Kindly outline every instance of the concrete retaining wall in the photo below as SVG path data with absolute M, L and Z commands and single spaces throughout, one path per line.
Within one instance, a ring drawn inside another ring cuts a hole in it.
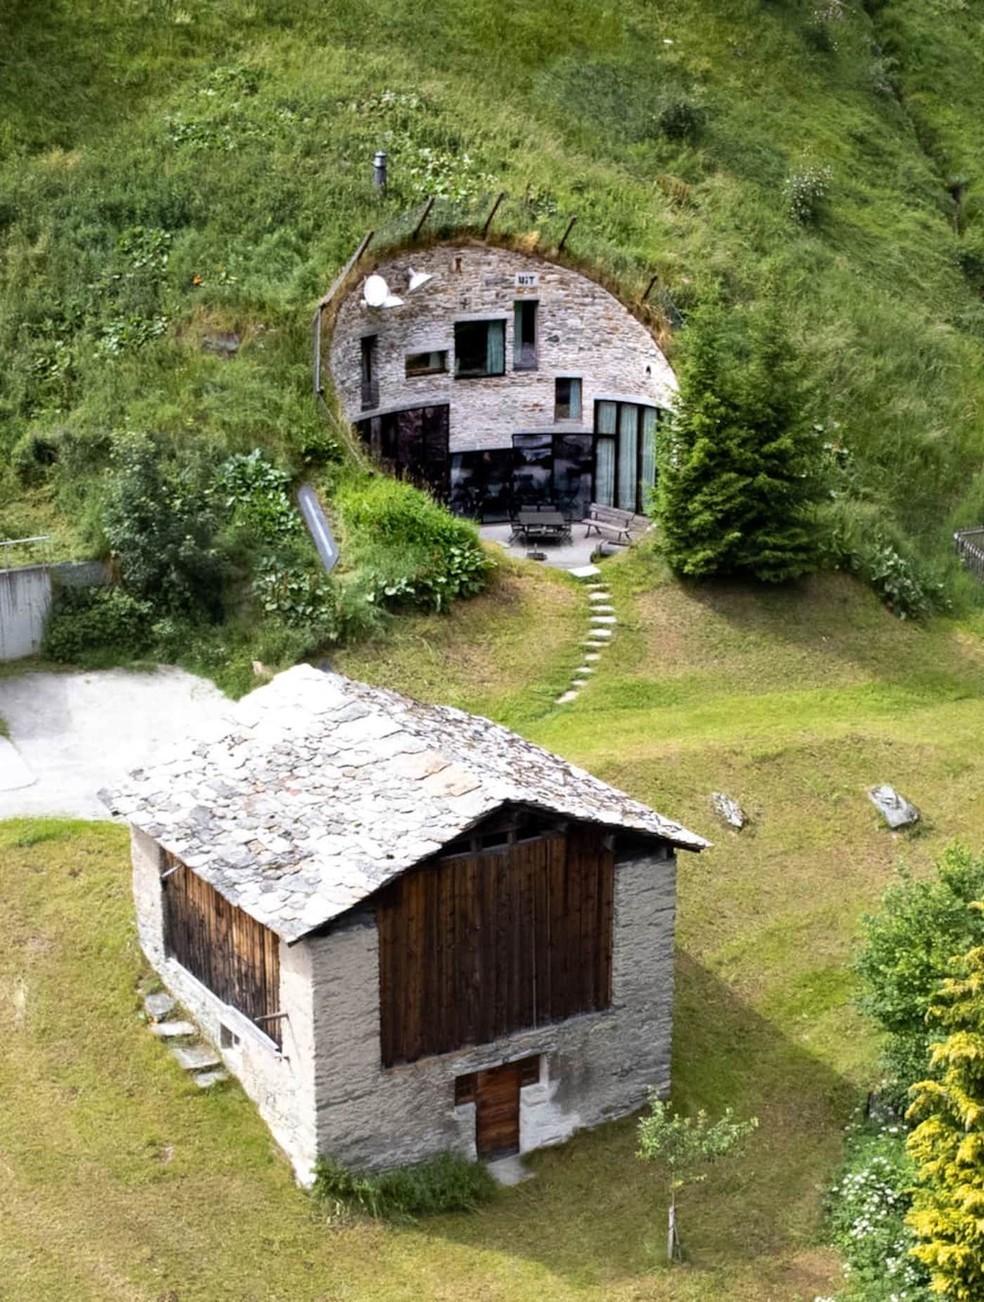
M 46 619 L 51 606 L 53 591 L 58 586 L 73 587 L 96 586 L 108 582 L 107 566 L 100 561 L 29 566 L 0 570 L 0 661 L 9 661 L 36 654 L 40 651 Z

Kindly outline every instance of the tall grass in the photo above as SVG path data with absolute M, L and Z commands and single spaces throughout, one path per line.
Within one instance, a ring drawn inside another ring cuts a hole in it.
M 983 54 L 972 15 L 953 5 L 852 6 L 827 43 L 816 38 L 808 6 L 740 0 L 680 0 L 658 7 L 632 0 L 615 9 L 596 0 L 533 8 L 521 0 L 435 1 L 424 10 L 395 0 L 270 0 L 136 1 L 125 8 L 99 0 L 37 8 L 11 0 L 0 131 L 0 528 L 54 527 L 65 550 L 92 550 L 100 544 L 91 516 L 114 435 L 138 428 L 235 452 L 261 443 L 285 466 L 298 468 L 320 418 L 309 398 L 307 317 L 315 298 L 368 226 L 394 231 L 429 191 L 440 194 L 437 221 L 483 208 L 486 192 L 509 191 L 499 228 L 555 242 L 569 213 L 579 215 L 570 251 L 637 293 L 656 271 L 662 297 L 684 314 L 713 284 L 734 307 L 768 297 L 781 303 L 808 358 L 824 437 L 850 447 L 859 465 L 857 492 L 926 555 L 945 558 L 952 521 L 984 518 L 984 304 L 961 268 L 961 245 L 977 222 Z M 781 199 L 787 176 L 812 164 L 831 168 L 828 211 L 814 228 L 797 225 Z M 699 106 L 701 127 L 681 140 L 659 127 L 667 97 Z M 381 199 L 370 186 L 370 156 L 381 145 L 391 152 L 391 191 Z M 52 464 L 24 468 L 23 440 L 41 432 L 57 452 Z M 242 341 L 232 361 L 206 351 L 209 336 L 233 330 Z M 951 173 L 969 176 L 956 206 Z

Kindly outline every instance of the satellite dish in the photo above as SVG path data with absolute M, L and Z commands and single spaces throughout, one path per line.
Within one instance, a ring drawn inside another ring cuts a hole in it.
M 387 299 L 391 296 L 388 284 L 384 278 L 376 273 L 368 277 L 365 282 L 363 292 L 364 301 L 371 307 L 381 307 L 385 305 Z
M 384 308 L 392 308 L 402 306 L 404 302 L 402 298 L 389 292 L 381 305 Z
M 420 288 L 434 278 L 432 274 L 415 271 L 412 267 L 409 270 L 409 276 L 408 291 L 412 292 Z

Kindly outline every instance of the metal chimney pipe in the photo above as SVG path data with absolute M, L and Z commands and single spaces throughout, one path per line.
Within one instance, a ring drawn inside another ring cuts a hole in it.
M 374 154 L 373 165 L 373 183 L 376 188 L 384 192 L 387 184 L 387 154 L 384 150 L 379 150 Z

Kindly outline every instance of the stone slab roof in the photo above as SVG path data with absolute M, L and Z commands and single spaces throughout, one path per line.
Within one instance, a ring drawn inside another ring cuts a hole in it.
M 570 817 L 635 831 L 696 851 L 709 843 L 601 781 L 489 720 L 452 708 L 429 705 L 307 666 L 296 666 L 232 706 L 196 740 L 152 768 L 135 771 L 121 788 L 101 795 L 107 806 L 168 849 L 233 903 L 291 943 L 338 916 L 505 804 L 521 803 Z

